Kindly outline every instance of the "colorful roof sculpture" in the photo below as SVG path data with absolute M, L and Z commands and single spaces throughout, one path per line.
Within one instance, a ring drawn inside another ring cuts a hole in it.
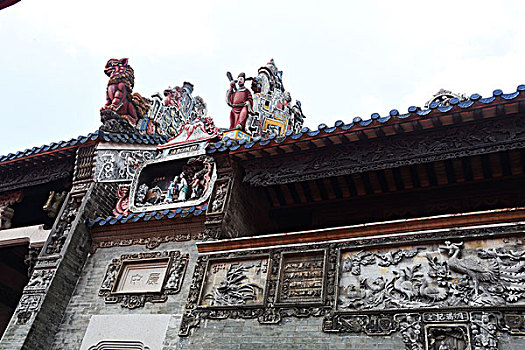
M 134 82 L 134 70 L 128 63 L 128 58 L 108 60 L 104 72 L 110 78 L 106 90 L 106 103 L 100 110 L 101 120 L 103 124 L 100 129 L 105 131 L 129 134 L 137 133 L 144 135 L 159 135 L 163 137 L 171 137 L 176 136 L 184 125 L 196 119 L 206 119 L 207 105 L 201 97 L 192 95 L 194 88 L 193 84 L 185 81 L 181 87 L 168 88 L 164 90 L 164 100 L 158 92 L 149 98 L 142 97 L 139 93 L 133 92 Z
M 230 88 L 227 92 L 226 99 L 227 104 L 232 108 L 230 115 L 230 131 L 226 132 L 229 137 L 249 140 L 251 136 L 266 139 L 272 136 L 283 135 L 287 132 L 299 132 L 302 127 L 305 117 L 302 111 L 301 102 L 297 100 L 293 106 L 290 91 L 285 91 L 282 79 L 283 72 L 278 70 L 272 58 L 265 66 L 259 68 L 256 77 L 246 77 L 246 73 L 240 73 L 235 81 L 230 73 L 226 73 L 230 83 Z M 247 80 L 251 81 L 251 92 L 244 84 Z

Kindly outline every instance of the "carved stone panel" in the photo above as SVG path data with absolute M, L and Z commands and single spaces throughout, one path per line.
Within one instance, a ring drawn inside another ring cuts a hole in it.
M 268 274 L 268 267 L 269 261 L 267 256 L 244 260 L 211 260 L 208 264 L 205 279 L 202 288 L 199 304 L 202 307 L 217 307 L 241 305 L 259 305 L 263 304 L 265 287 Z
M 280 274 L 278 297 L 278 303 L 322 303 L 324 296 L 325 256 L 325 250 L 300 253 L 283 253 Z
M 396 332 L 401 337 L 407 350 L 452 349 L 477 350 L 497 350 L 498 333 L 525 335 L 525 253 L 522 224 L 502 224 L 481 227 L 408 234 L 376 239 L 314 244 L 307 248 L 303 245 L 218 253 L 214 255 L 205 254 L 198 257 L 186 306 L 181 322 L 179 336 L 187 336 L 205 320 L 240 319 L 256 319 L 262 324 L 276 324 L 289 317 L 323 317 L 322 330 L 327 333 L 362 333 L 372 336 L 388 336 Z
M 205 155 L 203 149 L 199 151 L 176 155 L 171 155 L 163 159 L 149 161 L 141 165 L 136 174 L 131 185 L 131 191 L 129 197 L 129 207 L 131 212 L 142 212 L 192 206 L 204 203 L 210 196 L 217 176 L 215 164 L 212 157 Z
M 26 324 L 32 316 L 34 312 L 35 312 L 39 309 L 41 301 L 43 297 L 42 295 L 34 294 L 24 294 L 21 298 L 17 308 L 16 316 L 17 318 L 17 324 Z
M 212 215 L 219 214 L 223 213 L 228 197 L 229 192 L 231 184 L 231 179 L 227 178 L 223 178 L 216 181 L 215 187 L 209 204 L 207 210 L 207 215 Z
M 367 252 L 344 251 L 341 255 L 337 311 L 373 310 L 391 310 L 437 307 L 444 308 L 456 308 L 460 306 L 488 306 L 521 305 L 525 304 L 525 250 L 521 245 L 506 244 L 501 240 L 494 240 L 482 247 L 479 242 L 457 243 L 447 242 L 443 244 L 420 247 L 404 247 L 393 250 L 372 250 Z
M 95 171 L 95 175 L 96 181 L 102 182 L 107 181 L 117 181 L 132 180 L 137 170 L 141 164 L 154 158 L 155 150 L 98 150 Z
M 126 307 L 131 309 L 144 306 L 146 302 L 165 302 L 168 295 L 179 293 L 188 262 L 189 254 L 181 255 L 180 251 L 170 251 L 164 252 L 129 254 L 122 255 L 119 259 L 114 259 L 108 267 L 99 291 L 99 295 L 104 297 L 106 303 L 121 303 L 123 307 Z
M 470 344 L 469 331 L 467 324 L 432 324 L 425 326 L 426 350 L 471 350 Z

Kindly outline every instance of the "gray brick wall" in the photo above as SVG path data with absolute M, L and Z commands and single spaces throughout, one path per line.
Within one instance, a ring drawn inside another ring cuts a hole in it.
M 91 315 L 140 314 L 146 313 L 171 315 L 170 321 L 163 348 L 157 350 L 180 349 L 349 349 L 368 349 L 381 350 L 406 348 L 399 333 L 388 336 L 371 337 L 363 335 L 351 335 L 329 334 L 322 332 L 322 318 L 301 319 L 291 318 L 284 319 L 280 325 L 261 325 L 255 320 L 204 320 L 191 336 L 182 339 L 178 335 L 179 327 L 193 273 L 197 252 L 193 242 L 163 244 L 152 251 L 175 250 L 190 254 L 190 259 L 184 280 L 183 288 L 179 294 L 170 296 L 166 303 L 146 303 L 145 307 L 132 310 L 122 307 L 118 304 L 105 304 L 103 298 L 97 295 L 108 265 L 112 259 L 128 253 L 149 252 L 144 246 L 135 246 L 100 249 L 88 257 L 86 264 L 66 311 L 53 345 L 53 349 L 68 350 L 79 349 L 90 320 Z M 525 350 L 525 337 L 502 334 L 500 340 L 499 348 L 507 350 Z
M 324 334 L 321 329 L 322 319 L 318 318 L 310 319 L 286 319 L 279 325 L 261 325 L 255 320 L 216 320 L 204 322 L 190 337 L 177 339 L 170 336 L 166 339 L 164 350 L 173 349 L 277 349 L 331 349 L 375 349 L 379 350 L 396 349 L 404 349 L 403 341 L 397 334 L 390 337 L 375 337 L 352 335 Z M 170 335 L 170 329 L 167 334 Z
M 134 246 L 99 249 L 93 254 L 88 257 L 84 270 L 79 280 L 55 339 L 52 349 L 78 349 L 81 343 L 92 315 L 137 314 L 170 314 L 175 319 L 180 320 L 185 304 L 190 285 L 197 252 L 194 242 L 186 242 L 182 243 L 172 243 L 164 244 L 153 250 L 149 250 L 142 246 Z M 182 289 L 179 294 L 169 296 L 168 301 L 164 303 L 146 303 L 145 307 L 132 310 L 124 308 L 119 304 L 106 304 L 103 297 L 98 296 L 99 289 L 105 275 L 106 270 L 112 259 L 118 258 L 123 254 L 157 251 L 179 250 L 183 253 L 190 253 L 190 259 L 184 280 Z M 168 334 L 173 333 L 178 339 L 178 323 L 176 331 L 170 328 Z
M 162 350 L 173 349 L 335 349 L 403 349 L 404 345 L 399 336 L 373 338 L 375 337 L 328 334 L 321 332 L 322 318 L 300 319 L 285 319 L 281 325 L 261 325 L 255 320 L 207 320 L 202 322 L 200 327 L 189 338 L 179 338 L 178 334 L 181 317 L 191 282 L 197 251 L 193 242 L 163 244 L 152 251 L 179 250 L 190 253 L 190 261 L 184 280 L 183 288 L 179 294 L 170 296 L 166 303 L 146 303 L 145 307 L 133 310 L 121 307 L 120 304 L 105 304 L 103 298 L 97 295 L 108 265 L 113 258 L 119 258 L 122 254 L 151 251 L 141 246 L 136 246 L 100 249 L 88 257 L 86 264 L 66 311 L 53 345 L 53 349 L 70 350 L 79 348 L 89 323 L 91 315 L 130 314 L 167 314 L 172 315 Z

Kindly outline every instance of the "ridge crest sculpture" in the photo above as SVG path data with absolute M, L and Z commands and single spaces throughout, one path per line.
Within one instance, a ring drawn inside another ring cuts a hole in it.
M 302 111 L 301 103 L 298 99 L 293 106 L 291 94 L 284 89 L 282 78 L 283 72 L 278 70 L 272 58 L 265 66 L 259 68 L 256 77 L 246 77 L 245 73 L 241 72 L 235 81 L 230 71 L 226 73 L 230 83 L 226 96 L 226 103 L 232 108 L 230 114 L 230 131 L 226 132 L 224 136 L 241 139 L 259 136 L 265 139 L 273 135 L 284 135 L 288 130 L 296 133 L 301 130 L 305 116 Z M 246 81 L 251 81 L 251 92 L 245 85 Z
M 201 97 L 192 95 L 194 88 L 193 84 L 185 81 L 181 87 L 169 87 L 163 91 L 163 96 L 159 93 L 154 94 L 150 98 L 146 98 L 133 91 L 135 79 L 133 69 L 128 63 L 128 58 L 121 59 L 109 59 L 103 72 L 109 77 L 106 93 L 106 104 L 100 109 L 102 125 L 99 130 L 111 132 L 132 134 L 136 132 L 145 135 L 158 135 L 171 138 L 179 134 L 183 126 L 196 120 L 202 120 L 205 125 L 210 125 L 210 131 L 215 128 L 213 121 L 207 114 L 207 105 Z

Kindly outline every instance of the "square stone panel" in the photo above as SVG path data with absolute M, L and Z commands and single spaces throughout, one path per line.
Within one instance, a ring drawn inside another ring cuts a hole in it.
M 315 251 L 300 253 L 283 253 L 281 264 L 279 282 L 278 303 L 296 303 L 300 302 L 309 303 L 322 302 L 324 294 L 325 256 L 325 250 L 320 251 Z
M 158 260 L 141 262 L 139 261 L 124 261 L 121 270 L 118 282 L 115 287 L 114 293 L 136 293 L 161 292 L 164 280 L 166 276 L 169 259 L 162 259 Z
M 199 306 L 208 307 L 243 306 L 244 305 L 262 305 L 264 300 L 264 293 L 268 272 L 268 256 L 242 260 L 211 260 L 208 264 L 200 296 Z

